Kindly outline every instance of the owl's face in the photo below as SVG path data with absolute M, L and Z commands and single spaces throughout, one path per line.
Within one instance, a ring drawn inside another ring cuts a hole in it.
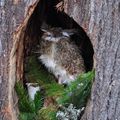
M 71 35 L 75 33 L 75 30 L 71 29 L 67 30 L 63 30 L 60 28 L 51 28 L 49 29 L 45 30 L 47 29 L 42 29 L 43 33 L 42 38 L 45 40 L 50 41 L 57 42 L 62 39 L 65 38 L 69 38 L 70 36 Z

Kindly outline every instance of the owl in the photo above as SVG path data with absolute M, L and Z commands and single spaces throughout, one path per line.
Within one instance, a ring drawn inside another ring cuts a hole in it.
M 84 61 L 82 56 L 81 55 L 80 51 L 76 44 L 72 41 L 70 36 L 76 32 L 76 30 L 72 29 L 64 30 L 61 28 L 50 28 L 48 29 L 42 29 L 43 33 L 43 34 L 40 40 L 40 46 L 39 50 L 40 56 L 39 54 L 39 59 L 45 66 L 48 70 L 50 72 L 57 78 L 59 84 L 68 84 L 75 80 L 77 76 L 81 73 L 84 73 L 85 71 Z

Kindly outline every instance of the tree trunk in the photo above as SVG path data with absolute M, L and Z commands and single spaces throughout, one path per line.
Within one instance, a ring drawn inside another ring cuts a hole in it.
M 65 6 L 66 10 L 65 11 L 79 23 L 85 30 L 88 34 L 94 46 L 95 54 L 95 61 L 96 65 L 95 66 L 96 74 L 94 83 L 92 89 L 91 97 L 84 114 L 82 118 L 82 120 L 120 120 L 120 68 L 120 18 L 120 1 L 118 0 L 107 1 L 103 0 L 102 1 L 98 0 L 84 0 L 86 1 L 78 0 L 67 0 Z
M 16 96 L 14 91 L 14 87 L 16 78 L 16 62 L 17 56 L 14 55 L 15 50 L 16 46 L 14 45 L 14 49 L 12 44 L 17 44 L 14 42 L 17 42 L 17 37 L 14 37 L 16 33 L 17 32 L 19 31 L 19 27 L 18 30 L 17 29 L 18 25 L 20 28 L 20 23 L 21 25 L 22 26 L 25 21 L 24 20 L 27 20 L 27 16 L 31 16 L 30 15 L 35 5 L 35 2 L 38 0 L 28 0 L 30 1 L 22 0 L 23 1 L 15 0 L 0 0 L 0 120 L 17 120 L 17 105 L 16 107 L 17 101 Z M 29 8 L 29 13 L 27 13 L 27 12 Z M 12 50 L 12 54 L 11 52 Z M 26 19 L 25 18 L 26 16 Z M 18 53 L 19 55 L 19 52 Z
M 120 120 L 120 102 L 119 104 L 120 98 L 120 73 L 119 75 L 120 68 L 119 64 L 120 64 L 120 23 L 120 4 L 119 0 L 104 1 L 96 0 L 84 0 L 86 1 L 78 0 L 64 0 L 64 4 L 65 12 L 75 19 L 75 21 L 84 28 L 91 40 L 94 46 L 95 56 L 94 54 L 94 59 L 96 74 L 95 79 L 92 90 L 91 97 L 88 103 L 84 114 L 81 120 Z M 19 40 L 20 34 L 22 39 L 24 34 L 24 30 L 29 19 L 38 1 L 36 0 L 28 0 L 30 1 L 22 0 L 23 1 L 15 0 L 0 0 L 0 120 L 17 120 L 17 108 L 16 106 L 17 100 L 15 96 L 14 89 L 15 80 L 22 78 L 23 66 L 23 40 Z

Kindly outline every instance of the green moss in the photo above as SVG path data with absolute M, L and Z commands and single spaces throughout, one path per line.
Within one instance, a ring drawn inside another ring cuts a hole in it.
M 38 116 L 39 119 L 37 120 L 58 120 L 56 118 L 56 114 L 57 110 L 54 106 L 50 106 L 48 107 L 43 107 L 38 113 L 39 118 Z

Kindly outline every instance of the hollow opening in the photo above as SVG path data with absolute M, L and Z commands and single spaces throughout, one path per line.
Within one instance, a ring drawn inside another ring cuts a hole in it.
M 34 10 L 32 14 L 27 23 L 24 34 L 23 41 L 23 49 L 24 56 L 23 61 L 26 61 L 27 56 L 29 56 L 34 50 L 39 43 L 39 40 L 42 34 L 41 30 L 40 29 L 43 22 L 45 22 L 52 27 L 60 27 L 64 29 L 77 29 L 79 30 L 79 34 L 74 34 L 72 37 L 71 35 L 73 42 L 74 40 L 76 44 L 79 48 L 81 52 L 82 51 L 81 53 L 84 60 L 85 65 L 86 69 L 86 73 L 87 72 L 91 70 L 92 70 L 93 64 L 93 53 L 94 55 L 93 47 L 89 38 L 85 32 L 82 27 L 81 27 L 70 17 L 63 11 L 58 11 L 55 7 L 58 2 L 60 2 L 60 0 L 49 1 L 45 0 L 40 0 Z M 23 73 L 24 75 L 24 72 Z
M 51 1 L 45 0 L 40 0 L 37 4 L 33 12 L 27 22 L 23 29 L 22 27 L 19 35 L 18 36 L 19 40 L 17 44 L 17 48 L 16 51 L 17 53 L 16 66 L 17 64 L 16 69 L 17 80 L 21 80 L 26 83 L 27 81 L 28 83 L 28 79 L 26 76 L 28 68 L 29 69 L 31 65 L 27 66 L 28 61 L 30 61 L 30 57 L 35 54 L 34 51 L 36 50 L 39 43 L 39 41 L 42 35 L 41 26 L 43 22 L 45 22 L 52 27 L 60 27 L 63 29 L 77 29 L 78 31 L 78 33 L 71 36 L 72 41 L 73 40 L 80 50 L 84 61 L 86 72 L 91 71 L 93 67 L 93 53 L 94 55 L 93 47 L 89 38 L 85 32 L 82 27 L 81 27 L 70 17 L 63 11 L 59 11 L 54 7 L 61 1 L 59 0 L 55 0 Z M 40 62 L 39 64 L 46 72 L 47 70 Z M 35 55 L 35 60 L 37 60 L 38 55 Z M 51 75 L 55 80 L 54 76 Z M 32 80 L 31 81 L 32 83 Z

